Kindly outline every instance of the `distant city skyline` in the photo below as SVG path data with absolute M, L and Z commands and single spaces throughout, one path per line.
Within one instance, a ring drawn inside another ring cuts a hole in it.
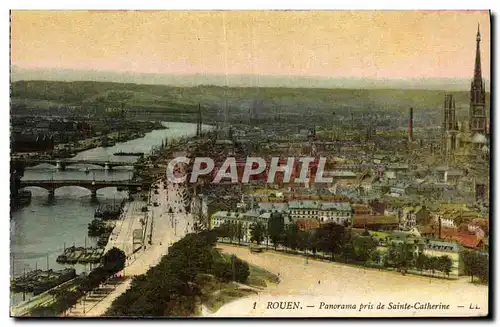
M 64 11 L 11 11 L 11 63 L 19 71 L 73 71 L 114 72 L 118 76 L 122 73 L 168 75 L 225 75 L 232 76 L 237 75 L 256 76 L 251 86 L 260 86 L 258 76 L 267 76 L 303 78 L 390 80 L 423 80 L 438 79 L 467 80 L 472 78 L 475 52 L 475 39 L 478 23 L 481 31 L 481 57 L 483 76 L 488 81 L 490 77 L 490 20 L 488 11 L 151 11 L 114 11 L 110 12 Z

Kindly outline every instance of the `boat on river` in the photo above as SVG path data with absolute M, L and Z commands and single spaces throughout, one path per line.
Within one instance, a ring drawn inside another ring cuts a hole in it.
M 11 280 L 11 290 L 14 292 L 21 292 L 32 293 L 37 295 L 59 285 L 76 277 L 76 270 L 72 268 L 67 268 L 59 271 L 47 270 L 45 271 L 40 269 L 32 271 L 22 276 L 17 277 Z
M 76 247 L 78 248 L 74 248 L 74 249 L 68 256 L 67 254 L 66 263 L 71 264 L 76 264 L 81 256 L 86 252 L 86 249 L 82 247 Z
M 68 248 L 65 248 L 63 254 L 59 255 L 56 259 L 56 262 L 59 263 L 66 263 L 67 261 L 68 256 L 75 250 L 75 246 L 72 246 Z
M 97 248 L 92 254 L 90 258 L 90 262 L 94 263 L 98 263 L 99 262 L 101 258 L 104 253 L 104 248 Z
M 144 152 L 125 152 L 119 151 L 121 152 L 116 152 L 112 154 L 115 156 L 138 156 L 142 157 L 144 156 Z

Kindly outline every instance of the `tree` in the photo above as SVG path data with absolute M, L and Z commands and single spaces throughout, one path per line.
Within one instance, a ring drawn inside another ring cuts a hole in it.
M 316 251 L 321 251 L 323 254 L 327 252 L 325 250 L 327 242 L 326 239 L 328 238 L 328 234 L 325 228 L 319 228 L 315 229 L 313 233 L 311 233 L 311 241 L 313 252 L 314 253 L 318 252 Z
M 297 247 L 298 243 L 298 229 L 296 225 L 295 224 L 291 224 L 286 227 L 283 239 L 284 243 L 284 245 L 293 251 L 295 251 Z
M 111 275 L 112 275 L 120 271 L 125 267 L 126 257 L 125 253 L 121 250 L 115 247 L 113 247 L 103 256 L 101 260 L 103 268 Z
M 284 219 L 282 214 L 278 212 L 273 212 L 275 213 L 272 213 L 270 218 L 268 222 L 268 227 L 267 229 L 269 238 L 270 238 L 273 243 L 275 250 L 277 249 L 277 245 L 280 243 L 284 230 Z
M 241 240 L 242 240 L 244 235 L 244 231 L 243 226 L 241 222 L 235 222 L 237 223 L 233 224 L 234 234 L 235 238 L 238 240 L 238 244 L 241 244 Z
M 231 226 L 228 222 L 221 224 L 220 226 L 215 229 L 218 237 L 220 237 L 223 239 L 227 237 L 230 241 L 232 240 L 231 233 Z
M 226 282 L 231 280 L 232 278 L 232 270 L 231 263 L 221 260 L 217 260 L 216 262 L 215 260 L 213 267 L 214 275 L 218 278 Z
M 449 275 L 451 271 L 453 266 L 453 262 L 451 258 L 448 256 L 444 255 L 438 258 L 438 266 L 440 271 L 441 271 L 449 277 Z
M 471 276 L 471 282 L 474 282 L 474 277 L 478 277 L 481 282 L 487 283 L 489 279 L 489 263 L 487 255 L 479 252 L 466 250 L 461 253 L 462 258 L 464 265 L 464 269 L 467 275 Z
M 377 265 L 380 264 L 380 263 L 382 256 L 381 252 L 379 250 L 375 249 L 375 250 L 371 252 L 370 261 L 377 264 Z
M 311 247 L 310 240 L 310 232 L 306 231 L 300 231 L 300 229 L 297 233 L 297 248 L 302 251 L 306 251 Z
M 415 267 L 422 272 L 421 273 L 421 275 L 423 271 L 428 265 L 428 261 L 429 259 L 425 254 L 421 253 L 418 256 L 417 255 Z
M 413 266 L 414 252 L 413 253 L 414 248 L 414 244 L 410 243 L 401 243 L 397 244 L 392 242 L 387 252 L 386 259 L 384 262 L 387 266 L 395 267 L 399 270 L 406 270 L 412 266 Z
M 439 270 L 439 261 L 438 257 L 430 256 L 427 263 L 427 269 L 430 270 L 431 270 L 431 274 L 434 275 L 435 271 L 438 270 Z
M 385 256 L 384 257 L 384 266 L 387 267 L 394 267 L 398 268 L 399 266 L 399 254 L 398 247 L 395 243 L 391 243 L 389 246 Z
M 309 246 L 313 254 L 313 256 L 316 256 L 318 248 L 318 238 L 319 236 L 317 228 L 316 230 L 310 230 L 308 234 L 309 238 L 308 240 Z
M 375 241 L 369 236 L 357 236 L 352 238 L 351 242 L 354 256 L 354 258 L 350 258 L 358 261 L 365 262 L 369 260 L 372 254 L 376 249 L 377 245 Z
M 398 268 L 400 268 L 406 270 L 412 266 L 413 264 L 414 254 L 413 250 L 414 248 L 414 244 L 408 243 L 401 243 L 398 247 Z
M 257 223 L 252 224 L 250 228 L 250 232 L 251 236 L 250 241 L 252 242 L 256 242 L 259 246 L 264 240 L 266 232 L 266 228 L 264 224 L 260 222 L 255 222 Z
M 484 254 L 480 254 L 481 258 L 480 260 L 482 269 L 480 271 L 479 277 L 481 282 L 487 284 L 489 281 L 489 265 L 488 256 Z
M 321 227 L 324 231 L 320 243 L 320 247 L 324 253 L 330 253 L 333 261 L 336 254 L 342 253 L 342 249 L 345 245 L 348 237 L 346 230 L 344 226 L 332 223 L 327 223 L 329 224 L 325 224 Z
M 247 262 L 240 259 L 236 257 L 234 257 L 235 274 L 235 278 L 237 282 L 244 283 L 246 282 L 250 273 L 249 270 L 249 266 Z
M 475 275 L 476 277 L 479 273 L 478 269 L 479 265 L 479 259 L 473 251 L 464 250 L 461 254 L 464 265 L 464 269 L 467 275 L 471 276 L 471 282 L 473 282 L 474 278 Z

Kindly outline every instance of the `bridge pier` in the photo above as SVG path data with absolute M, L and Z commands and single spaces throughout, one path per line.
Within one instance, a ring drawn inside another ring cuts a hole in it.
M 97 198 L 97 190 L 107 187 L 116 187 L 124 190 L 128 190 L 130 194 L 137 193 L 140 188 L 147 190 L 150 186 L 138 182 L 122 181 L 112 181 L 106 180 L 102 181 L 88 180 L 31 180 L 29 181 L 20 181 L 11 188 L 14 190 L 29 187 L 41 187 L 47 190 L 50 198 L 54 198 L 55 190 L 61 187 L 68 186 L 79 186 L 88 189 L 91 193 L 91 198 Z
M 56 168 L 59 170 L 64 171 L 66 169 L 66 165 L 63 161 L 59 160 L 56 163 Z
M 48 196 L 49 200 L 53 200 L 55 197 L 55 189 L 49 189 L 48 192 Z

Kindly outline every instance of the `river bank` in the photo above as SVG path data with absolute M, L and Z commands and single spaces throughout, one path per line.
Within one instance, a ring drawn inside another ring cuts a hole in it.
M 138 126 L 133 129 L 125 128 L 123 130 L 115 131 L 108 133 L 99 132 L 100 135 L 95 136 L 81 140 L 76 140 L 69 143 L 61 143 L 54 146 L 54 150 L 50 152 L 32 152 L 12 153 L 11 159 L 22 159 L 26 160 L 33 159 L 66 159 L 71 157 L 78 153 L 100 147 L 112 147 L 119 143 L 123 143 L 131 140 L 143 138 L 147 134 L 157 130 L 168 129 L 168 127 L 165 123 L 159 122 L 138 122 Z
M 32 199 L 31 204 L 11 213 L 10 239 L 11 259 L 11 275 L 20 276 L 25 270 L 29 272 L 37 267 L 58 270 L 63 269 L 68 266 L 56 262 L 57 257 L 64 249 L 64 244 L 69 245 L 83 246 L 87 237 L 88 224 L 93 218 L 96 207 L 100 204 L 119 202 L 127 198 L 127 192 L 120 192 L 113 188 L 105 188 L 97 191 L 97 202 L 91 202 L 90 191 L 75 186 L 59 188 L 55 192 L 55 198 L 49 201 L 46 190 L 38 188 L 28 188 L 32 193 Z M 106 148 L 98 147 L 78 153 L 74 158 L 85 160 L 136 161 L 138 157 L 113 157 L 113 153 L 121 151 L 126 152 L 143 152 L 149 155 L 155 147 L 159 146 L 167 139 L 171 141 L 178 138 L 195 136 L 196 132 L 196 124 L 174 123 L 163 122 L 167 129 L 156 130 L 146 134 L 143 138 L 132 140 Z M 51 165 L 40 165 L 36 167 L 26 169 L 23 180 L 48 180 L 52 179 L 63 180 L 129 180 L 133 172 L 130 168 L 118 168 L 108 171 L 98 167 L 93 167 L 92 174 L 85 173 L 85 165 L 71 166 L 63 171 Z M 89 265 L 77 265 L 69 267 L 75 267 L 78 273 L 91 271 Z M 23 298 L 22 294 L 16 293 L 11 298 L 13 304 L 21 302 Z M 95 246 L 96 240 L 88 237 L 86 246 Z
M 144 246 L 139 250 L 133 249 L 133 231 L 138 224 L 140 218 L 136 215 L 137 211 L 128 209 L 124 221 L 124 225 L 117 229 L 115 235 L 108 244 L 107 249 L 115 246 L 125 251 L 128 256 L 126 266 L 122 273 L 126 276 L 123 282 L 113 288 L 103 286 L 108 292 L 91 306 L 84 307 L 84 300 L 66 314 L 73 317 L 95 317 L 104 315 L 116 298 L 130 287 L 132 277 L 144 274 L 152 267 L 159 263 L 162 257 L 167 254 L 170 245 L 184 237 L 188 233 L 193 232 L 194 220 L 193 215 L 185 211 L 185 205 L 182 190 L 175 184 L 168 183 L 166 188 L 160 187 L 157 194 L 152 187 L 150 203 L 157 203 L 157 206 L 148 206 L 147 219 L 144 227 L 146 232 Z M 154 184 L 160 184 L 159 180 Z M 175 212 L 175 216 L 169 212 Z

